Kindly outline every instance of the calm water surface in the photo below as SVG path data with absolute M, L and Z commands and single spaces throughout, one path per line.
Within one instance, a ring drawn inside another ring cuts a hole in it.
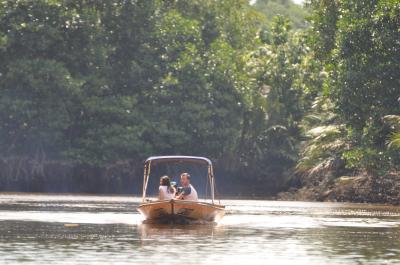
M 0 264 L 162 264 L 300 264 L 400 264 L 400 207 L 352 204 L 230 200 L 222 201 L 227 207 L 227 216 L 217 225 L 167 226 L 141 224 L 141 216 L 135 211 L 140 199 L 131 197 L 81 196 L 22 194 L 0 194 Z

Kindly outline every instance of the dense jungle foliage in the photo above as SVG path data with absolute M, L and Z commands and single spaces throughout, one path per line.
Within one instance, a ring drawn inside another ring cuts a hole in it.
M 287 0 L 259 0 L 252 4 L 243 0 L 89 0 L 81 1 L 59 0 L 0 1 L 0 149 L 2 158 L 23 157 L 38 161 L 54 160 L 93 165 L 111 164 L 131 159 L 141 161 L 149 155 L 178 154 L 201 155 L 215 159 L 218 169 L 242 181 L 251 180 L 261 184 L 267 182 L 276 187 L 282 187 L 293 174 L 329 168 L 338 163 L 351 172 L 364 171 L 374 175 L 398 171 L 400 165 L 400 2 L 395 0 L 309 0 L 303 8 Z

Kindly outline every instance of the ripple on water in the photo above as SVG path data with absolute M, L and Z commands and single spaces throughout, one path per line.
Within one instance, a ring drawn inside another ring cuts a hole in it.
M 17 263 L 34 264 L 47 262 L 53 264 L 109 264 L 111 259 L 114 264 L 157 264 L 161 261 L 168 263 L 203 264 L 269 264 L 294 264 L 298 265 L 331 264 L 400 264 L 400 253 L 397 245 L 400 240 L 400 209 L 397 207 L 355 204 L 227 200 L 222 202 L 227 205 L 227 214 L 218 225 L 195 225 L 187 226 L 147 225 L 141 224 L 141 217 L 135 210 L 141 199 L 132 197 L 94 196 L 0 194 L 0 263 L 11 264 Z M 75 225 L 65 227 L 66 223 Z

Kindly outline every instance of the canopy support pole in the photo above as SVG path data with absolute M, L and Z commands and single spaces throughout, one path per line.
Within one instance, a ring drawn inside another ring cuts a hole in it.
M 210 181 L 211 193 L 212 204 L 214 204 L 214 200 L 215 194 L 214 196 L 215 188 L 215 184 L 214 179 L 213 170 L 211 165 L 209 165 L 208 169 L 208 173 Z
M 149 177 L 151 169 L 151 161 L 147 163 L 146 162 L 144 169 L 144 176 L 143 187 L 142 196 L 142 200 L 143 204 L 145 202 L 146 192 L 148 184 Z

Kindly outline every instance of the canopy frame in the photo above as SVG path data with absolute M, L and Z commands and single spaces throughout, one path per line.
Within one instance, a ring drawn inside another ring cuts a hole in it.
M 214 204 L 216 187 L 215 186 L 213 167 L 212 163 L 210 159 L 204 157 L 192 156 L 153 156 L 146 159 L 144 163 L 144 176 L 143 181 L 142 200 L 143 204 L 146 199 L 146 193 L 152 165 L 163 163 L 171 163 L 176 162 L 185 163 L 202 164 L 207 166 L 207 176 L 210 183 L 211 194 L 211 198 L 212 204 Z

